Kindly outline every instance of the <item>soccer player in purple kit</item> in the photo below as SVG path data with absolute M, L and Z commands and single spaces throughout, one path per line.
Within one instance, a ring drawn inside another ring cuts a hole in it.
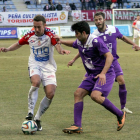
M 124 36 L 119 32 L 118 28 L 117 28 L 113 26 L 107 26 L 105 23 L 105 16 L 103 12 L 97 12 L 94 16 L 94 21 L 97 28 L 93 33 L 93 35 L 99 36 L 99 38 L 103 40 L 112 54 L 114 58 L 113 63 L 114 68 L 116 76 L 116 81 L 118 82 L 119 86 L 119 95 L 120 99 L 121 109 L 127 113 L 133 113 L 129 109 L 125 107 L 126 102 L 127 92 L 125 85 L 124 77 L 123 76 L 123 72 L 119 63 L 117 59 L 120 57 L 117 54 L 117 38 L 122 40 L 127 43 L 133 45 L 133 47 L 137 50 L 139 50 L 138 45 L 137 45 L 131 41 L 131 40 Z M 79 53 L 72 59 L 74 60 L 69 61 L 68 66 L 72 66 L 76 59 L 78 59 L 80 57 Z M 85 77 L 89 76 L 86 73 Z
M 125 121 L 125 112 L 119 109 L 107 99 L 107 97 L 112 88 L 115 78 L 115 74 L 114 69 L 112 64 L 111 66 L 113 59 L 113 57 L 106 45 L 99 37 L 90 34 L 90 28 L 87 22 L 83 21 L 81 21 L 72 25 L 71 28 L 75 33 L 77 39 L 75 42 L 71 41 L 67 41 L 59 40 L 61 43 L 74 48 L 78 49 L 84 66 L 86 71 L 88 75 L 88 77 L 84 80 L 82 82 L 75 92 L 74 95 L 75 99 L 74 110 L 74 124 L 68 128 L 63 129 L 63 132 L 68 133 L 78 133 L 83 132 L 81 121 L 82 121 L 83 102 L 83 98 L 87 95 L 89 95 L 93 101 L 94 101 L 106 108 L 106 109 L 112 113 L 117 116 L 118 123 L 117 130 L 117 131 L 121 130 L 124 125 Z

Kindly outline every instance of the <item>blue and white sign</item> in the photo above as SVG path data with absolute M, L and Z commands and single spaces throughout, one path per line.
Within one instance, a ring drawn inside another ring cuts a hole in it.
M 132 32 L 130 26 L 131 25 L 115 25 L 115 27 L 117 27 L 119 29 L 120 33 L 124 35 L 125 36 L 132 36 Z M 89 27 L 91 28 L 90 29 L 91 33 L 93 33 L 95 29 L 96 31 L 97 27 L 94 25 Z M 108 26 L 110 26 L 109 24 Z
M 15 27 L 13 28 L 0 28 L 0 39 L 9 38 L 18 38 L 17 32 L 17 28 Z
M 115 25 L 115 27 L 117 27 L 121 33 L 125 36 L 132 36 L 132 31 L 130 29 L 130 25 Z

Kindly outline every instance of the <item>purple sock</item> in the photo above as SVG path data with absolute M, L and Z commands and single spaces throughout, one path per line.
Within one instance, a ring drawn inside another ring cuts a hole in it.
M 123 115 L 123 112 L 120 110 L 106 98 L 105 98 L 104 102 L 102 103 L 102 107 L 103 106 L 108 110 L 115 115 L 119 117 Z
M 81 102 L 75 103 L 74 106 L 74 124 L 80 127 L 83 125 L 81 125 L 82 117 L 83 105 L 83 101 Z
M 123 85 L 119 85 L 119 94 L 121 106 L 121 110 L 122 109 L 125 107 L 126 101 L 127 92 L 126 89 L 125 84 Z

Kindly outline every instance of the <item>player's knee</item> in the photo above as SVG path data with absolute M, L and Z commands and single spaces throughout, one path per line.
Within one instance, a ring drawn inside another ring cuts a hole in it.
M 98 102 L 99 98 L 100 97 L 96 94 L 91 94 L 91 99 L 95 101 L 96 102 Z
M 81 92 L 78 90 L 77 89 L 74 93 L 74 98 L 82 98 L 82 92 Z
M 53 91 L 49 91 L 46 93 L 46 97 L 49 99 L 53 99 L 55 92 Z
M 36 80 L 32 81 L 32 86 L 37 87 L 41 86 L 40 85 L 40 81 L 39 80 Z
M 121 79 L 117 80 L 119 85 L 124 85 L 125 83 L 124 79 Z

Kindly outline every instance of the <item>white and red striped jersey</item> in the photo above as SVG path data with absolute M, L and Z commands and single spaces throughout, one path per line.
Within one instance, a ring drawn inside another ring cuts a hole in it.
M 140 21 L 139 20 L 135 20 L 133 23 L 133 25 L 139 29 L 140 29 Z M 138 30 L 136 29 L 134 28 L 134 30 Z
M 39 66 L 44 69 L 42 70 L 55 72 L 57 68 L 55 61 L 53 57 L 54 49 L 54 47 L 57 43 L 55 38 L 53 38 L 53 37 L 55 33 L 49 28 L 45 28 L 45 30 L 44 35 L 40 36 L 37 36 L 35 33 L 35 31 L 31 31 L 29 32 L 18 41 L 19 45 L 22 45 L 29 44 L 30 48 L 30 53 L 28 65 L 30 67 L 35 65 Z

